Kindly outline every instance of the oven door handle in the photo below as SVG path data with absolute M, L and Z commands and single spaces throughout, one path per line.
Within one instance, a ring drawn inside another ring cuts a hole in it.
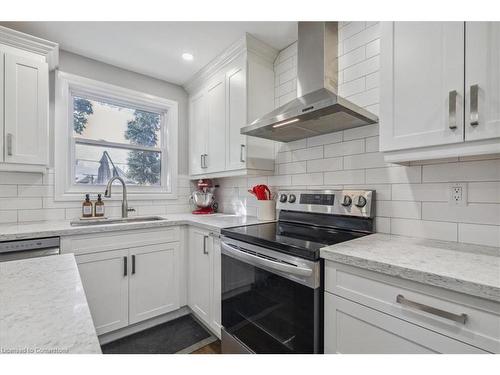
M 241 251 L 237 248 L 230 245 L 224 242 L 221 242 L 221 253 L 233 258 L 255 266 L 261 266 L 270 269 L 283 272 L 289 273 L 295 275 L 308 277 L 313 274 L 313 270 L 311 269 L 278 262 Z

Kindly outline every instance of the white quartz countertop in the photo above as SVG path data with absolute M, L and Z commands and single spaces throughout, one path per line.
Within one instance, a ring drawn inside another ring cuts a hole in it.
M 113 224 L 108 224 L 81 226 L 70 226 L 70 220 L 60 221 L 47 221 L 27 223 L 5 224 L 0 224 L 0 242 L 20 239 L 83 234 L 99 233 L 122 230 L 141 229 L 181 225 L 193 225 L 201 228 L 218 232 L 223 228 L 252 224 L 262 223 L 256 217 L 224 214 L 202 215 L 194 215 L 190 213 L 182 214 L 160 215 L 164 220 L 145 222 L 140 222 Z
M 373 234 L 353 240 L 341 243 L 321 249 L 321 257 L 325 259 L 423 283 L 475 296 L 500 302 L 500 249 L 488 247 L 441 241 L 430 240 L 390 235 L 382 234 Z
M 0 262 L 0 353 L 101 353 L 100 347 L 87 302 L 75 260 L 72 254 L 53 256 L 6 262 Z

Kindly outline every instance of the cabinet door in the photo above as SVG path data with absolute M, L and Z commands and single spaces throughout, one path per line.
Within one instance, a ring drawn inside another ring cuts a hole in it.
M 211 322 L 210 324 L 212 328 L 220 337 L 221 333 L 221 251 L 220 238 L 209 236 L 208 245 L 211 263 L 211 293 L 212 291 L 211 300 Z
M 206 168 L 206 172 L 221 172 L 225 170 L 226 154 L 226 117 L 225 113 L 226 109 L 226 98 L 225 81 L 224 76 L 221 76 L 208 86 L 206 94 L 208 116 Z
M 34 164 L 45 165 L 48 160 L 48 67 L 47 63 L 5 53 L 4 65 L 4 101 L 5 105 L 4 112 L 4 128 L 5 140 L 4 161 L 10 163 Z
M 188 261 L 189 267 L 189 277 L 188 284 L 189 296 L 188 298 L 189 306 L 199 318 L 203 320 L 208 325 L 210 325 L 210 297 L 211 293 L 210 274 L 210 257 L 208 245 L 209 237 L 208 232 L 203 231 L 193 228 L 189 229 L 189 257 Z
M 99 335 L 124 327 L 128 325 L 128 275 L 129 271 L 128 258 L 128 250 L 117 250 L 77 256 L 76 259 L 80 275 L 96 330 Z
M 205 172 L 204 164 L 204 159 L 207 152 L 207 121 L 206 98 L 204 92 L 200 92 L 192 97 L 189 104 L 190 110 L 190 139 L 189 143 L 190 147 L 190 174 L 200 174 Z
M 410 354 L 443 353 L 454 354 L 485 353 L 479 349 L 435 332 L 410 323 L 398 318 L 378 311 L 329 293 L 325 293 L 325 353 L 368 354 Z
M 129 316 L 130 324 L 136 323 L 177 309 L 179 308 L 179 290 L 177 273 L 179 264 L 179 243 L 168 243 L 141 247 L 130 249 L 129 256 L 131 263 L 130 267 L 129 288 Z
M 464 22 L 382 22 L 381 44 L 380 143 L 381 151 L 396 150 L 463 142 L 464 58 Z
M 246 72 L 243 67 L 239 67 L 232 70 L 226 74 L 227 98 L 227 140 L 226 144 L 227 150 L 227 157 L 226 164 L 228 170 L 240 169 L 245 168 L 246 162 L 246 137 L 240 133 L 241 128 L 247 125 L 247 101 L 246 78 Z
M 466 140 L 475 140 L 500 137 L 500 22 L 467 22 L 466 27 L 466 95 L 465 136 Z

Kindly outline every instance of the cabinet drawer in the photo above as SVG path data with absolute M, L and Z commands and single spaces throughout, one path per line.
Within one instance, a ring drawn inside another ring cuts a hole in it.
M 121 231 L 65 237 L 61 239 L 61 253 L 75 253 L 75 255 L 105 251 L 165 243 L 180 241 L 180 227 L 172 227 L 164 227 L 160 229 L 155 228 L 146 230 Z
M 326 292 L 325 297 L 325 353 L 366 354 L 417 354 L 436 353 L 459 354 L 484 353 L 485 352 L 475 347 L 424 328 L 417 325 Z
M 430 329 L 456 339 L 495 353 L 500 352 L 500 304 L 426 285 L 328 261 L 325 264 L 325 289 L 329 292 L 426 328 Z M 466 315 L 465 323 L 453 319 L 459 318 L 462 314 Z

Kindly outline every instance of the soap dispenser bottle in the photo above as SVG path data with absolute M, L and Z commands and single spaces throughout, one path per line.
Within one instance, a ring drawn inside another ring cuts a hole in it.
M 94 204 L 94 216 L 97 217 L 103 217 L 104 215 L 104 203 L 102 200 L 101 194 L 98 194 L 98 198 L 96 202 Z
M 93 205 L 91 201 L 90 202 L 90 198 L 89 194 L 86 194 L 86 196 L 85 200 L 82 205 L 82 217 L 87 218 L 92 217 L 93 213 Z

